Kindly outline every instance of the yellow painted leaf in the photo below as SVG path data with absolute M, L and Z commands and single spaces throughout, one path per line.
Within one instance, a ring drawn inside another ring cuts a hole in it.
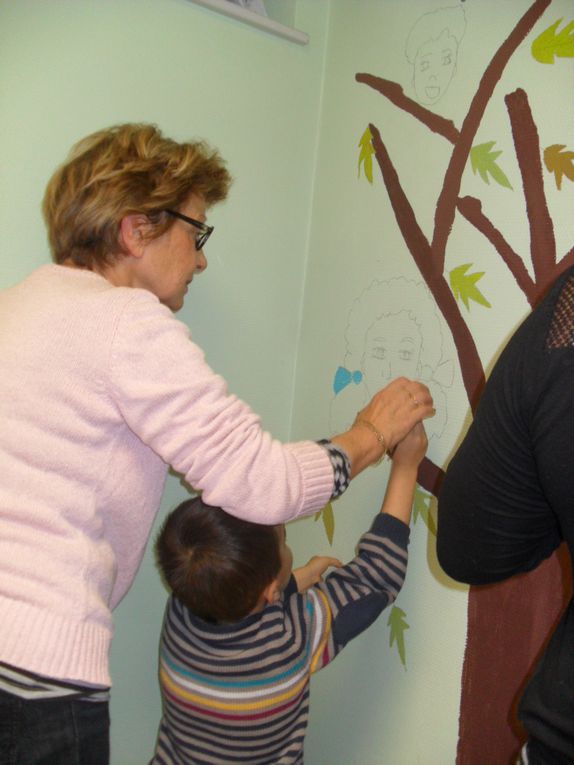
M 360 150 L 358 164 L 358 175 L 360 176 L 362 164 L 364 173 L 369 183 L 373 184 L 373 165 L 372 160 L 374 152 L 374 149 L 372 145 L 372 135 L 368 126 L 359 140 L 359 144 Z
M 485 272 L 477 272 L 470 274 L 465 273 L 473 265 L 469 263 L 460 266 L 450 271 L 450 285 L 456 300 L 462 300 L 467 310 L 470 310 L 469 301 L 473 301 L 490 309 L 491 305 L 476 286 L 476 283 L 481 279 Z
M 574 57 L 574 21 L 572 21 L 565 26 L 562 31 L 557 33 L 557 30 L 563 19 L 558 19 L 557 21 L 541 33 L 532 43 L 531 50 L 534 59 L 543 64 L 555 64 L 555 58 L 563 58 Z

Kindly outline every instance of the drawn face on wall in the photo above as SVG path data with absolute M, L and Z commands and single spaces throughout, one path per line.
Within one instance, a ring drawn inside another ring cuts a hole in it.
M 436 103 L 447 90 L 455 71 L 458 45 L 456 39 L 448 35 L 448 30 L 444 30 L 438 39 L 428 40 L 418 49 L 414 64 L 414 87 L 417 98 L 420 103 L 430 105 Z
M 377 320 L 369 329 L 366 334 L 365 351 L 363 358 L 363 368 L 364 380 L 371 396 L 379 389 L 395 378 L 401 376 L 416 379 L 420 373 L 420 356 L 422 345 L 422 338 L 419 327 L 407 310 L 391 315 L 384 316 Z

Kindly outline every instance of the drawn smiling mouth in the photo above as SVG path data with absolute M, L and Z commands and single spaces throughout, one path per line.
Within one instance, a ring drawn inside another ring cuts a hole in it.
M 440 92 L 440 88 L 436 86 L 427 86 L 425 89 L 426 94 L 428 98 L 433 99 L 437 98 L 439 96 Z

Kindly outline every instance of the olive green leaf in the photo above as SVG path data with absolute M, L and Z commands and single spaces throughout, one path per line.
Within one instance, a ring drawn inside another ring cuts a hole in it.
M 329 502 L 319 511 L 314 515 L 314 520 L 317 521 L 322 517 L 324 528 L 329 542 L 332 546 L 334 536 L 335 524 L 333 508 L 331 502 Z
M 387 623 L 390 628 L 390 640 L 389 644 L 391 648 L 395 642 L 402 665 L 406 668 L 406 659 L 405 632 L 409 627 L 405 618 L 406 615 L 404 611 L 395 605 L 391 609 Z
M 417 485 L 415 492 L 413 506 L 413 521 L 415 524 L 420 516 L 431 533 L 435 536 L 437 532 L 435 519 L 432 512 L 436 503 L 434 495 L 426 492 Z
M 489 175 L 500 185 L 507 188 L 513 189 L 507 177 L 496 162 L 496 159 L 503 153 L 500 151 L 491 151 L 496 141 L 491 141 L 472 147 L 470 152 L 471 166 L 474 174 L 478 172 L 485 183 L 489 184 Z

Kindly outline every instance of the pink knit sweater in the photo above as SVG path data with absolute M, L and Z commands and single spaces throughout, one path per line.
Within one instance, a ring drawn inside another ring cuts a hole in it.
M 112 631 L 111 611 L 128 591 L 137 571 L 162 494 L 168 464 L 184 475 L 189 483 L 202 491 L 206 502 L 255 521 L 275 523 L 315 511 L 328 501 L 333 487 L 333 472 L 326 452 L 311 441 L 282 445 L 261 430 L 259 419 L 244 402 L 228 394 L 224 380 L 209 368 L 200 349 L 190 339 L 188 328 L 146 290 L 115 287 L 95 273 L 46 264 L 17 285 L 0 294 L 0 661 L 56 679 L 109 685 L 108 655 Z

